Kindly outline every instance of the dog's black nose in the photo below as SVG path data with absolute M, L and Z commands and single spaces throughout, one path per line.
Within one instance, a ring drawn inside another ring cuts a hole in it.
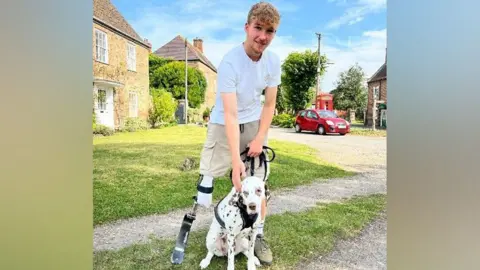
M 255 211 L 256 209 L 256 205 L 254 204 L 250 204 L 249 207 L 250 210 Z

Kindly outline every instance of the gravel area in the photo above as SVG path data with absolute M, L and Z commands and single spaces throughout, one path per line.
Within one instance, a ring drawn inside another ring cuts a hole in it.
M 300 186 L 293 189 L 273 192 L 269 205 L 268 210 L 270 214 L 280 214 L 287 211 L 294 212 L 301 211 L 314 206 L 319 202 L 329 203 L 334 202 L 357 195 L 366 195 L 378 193 L 386 193 L 385 173 L 376 173 L 363 173 L 348 178 L 329 180 L 323 183 L 316 183 L 309 185 Z M 164 215 L 155 215 L 144 217 L 120 221 L 110 224 L 97 227 L 94 230 L 94 250 L 112 250 L 121 248 L 136 243 L 147 242 L 150 235 L 154 235 L 159 238 L 172 238 L 176 237 L 182 220 L 185 213 L 190 210 L 189 208 L 174 211 Z M 197 218 L 193 224 L 192 231 L 208 228 L 213 216 L 213 206 L 207 209 L 201 207 L 197 212 Z

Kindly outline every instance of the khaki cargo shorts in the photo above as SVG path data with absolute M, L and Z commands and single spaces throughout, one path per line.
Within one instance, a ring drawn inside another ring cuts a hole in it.
M 200 164 L 200 174 L 210 176 L 214 178 L 225 176 L 227 172 L 230 172 L 232 166 L 231 155 L 229 148 L 225 127 L 225 126 L 211 123 L 208 125 L 207 136 L 201 153 Z M 255 137 L 259 128 L 259 121 L 255 121 L 240 125 L 240 154 L 244 151 L 248 145 Z M 270 170 L 267 161 L 267 167 L 263 163 L 260 167 L 260 160 L 256 156 L 254 166 L 254 175 L 267 181 Z M 247 175 L 250 175 L 250 164 L 246 164 L 246 169 Z M 268 136 L 266 136 L 264 146 L 267 146 Z M 269 159 L 265 150 L 264 150 L 267 160 Z M 246 154 L 241 157 L 245 161 Z

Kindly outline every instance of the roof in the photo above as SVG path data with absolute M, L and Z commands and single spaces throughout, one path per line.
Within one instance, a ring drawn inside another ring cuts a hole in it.
M 167 43 L 155 51 L 154 54 L 165 58 L 171 58 L 178 61 L 185 61 L 185 40 L 182 36 L 178 35 Z M 188 42 L 187 43 L 187 53 L 188 61 L 200 61 L 211 69 L 215 72 L 217 72 L 215 67 L 200 50 Z
M 93 0 L 93 16 L 94 20 L 103 25 L 120 34 L 122 34 L 127 38 L 149 48 L 151 48 L 151 45 L 143 40 L 116 8 L 111 2 L 110 0 Z
M 376 72 L 368 81 L 369 83 L 372 82 L 373 82 L 388 78 L 387 77 L 387 65 L 385 62 Z

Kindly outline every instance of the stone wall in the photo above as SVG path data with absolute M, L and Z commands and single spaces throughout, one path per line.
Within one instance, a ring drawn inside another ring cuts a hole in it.
M 371 126 L 373 122 L 373 105 L 374 93 L 373 91 L 374 87 L 378 86 L 380 87 L 380 91 L 379 100 L 383 100 L 383 101 L 387 102 L 387 79 L 383 79 L 378 81 L 374 82 L 368 84 L 368 98 L 366 124 L 367 126 Z M 378 125 L 380 121 L 380 115 L 377 115 L 376 125 Z
M 123 37 L 105 27 L 94 23 L 93 28 L 92 58 L 93 62 L 93 77 L 117 81 L 125 85 L 122 87 L 115 87 L 115 96 L 114 100 L 115 104 L 114 114 L 115 122 L 115 126 L 120 127 L 125 123 L 125 119 L 129 116 L 129 91 L 137 92 L 138 102 L 138 117 L 143 120 L 147 120 L 150 103 L 149 84 L 148 56 L 150 51 L 148 47 L 135 43 L 136 51 L 136 71 L 127 70 L 127 45 L 130 40 Z M 96 61 L 95 29 L 99 29 L 107 34 L 108 46 L 108 64 Z

